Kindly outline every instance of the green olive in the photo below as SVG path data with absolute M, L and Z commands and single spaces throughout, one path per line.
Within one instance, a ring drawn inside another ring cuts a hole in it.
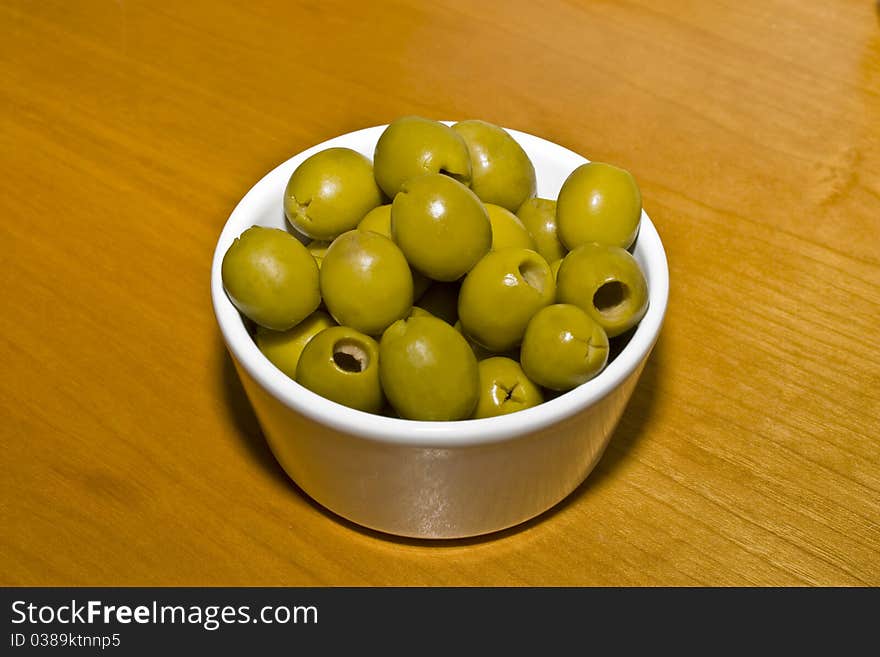
M 307 248 L 314 258 L 317 265 L 320 271 L 323 259 L 329 247 L 332 242 L 324 240 L 313 240 L 307 244 Z
M 609 352 L 609 341 L 603 329 L 586 313 L 578 307 L 570 304 L 554 304 L 540 310 L 533 316 L 526 329 L 522 344 L 520 357 L 523 370 L 532 381 L 552 390 L 563 391 L 571 389 L 593 378 L 605 367 Z
M 418 306 L 450 324 L 455 324 L 458 318 L 458 298 L 461 285 L 457 282 L 433 282 L 418 301 Z
M 644 273 L 635 258 L 623 248 L 592 243 L 588 243 L 576 248 L 565 257 L 558 271 L 558 302 L 578 305 L 603 328 L 609 337 L 618 336 L 637 324 L 645 314 L 648 306 L 648 289 Z
M 325 312 L 319 310 L 314 312 L 301 322 L 287 331 L 276 331 L 260 326 L 256 327 L 255 341 L 261 352 L 279 369 L 290 378 L 295 379 L 298 361 L 305 346 L 315 335 L 325 329 L 336 325 L 335 321 Z
M 558 282 L 558 272 L 563 260 L 562 258 L 556 260 L 551 263 L 551 272 L 553 276 L 554 280 Z
M 380 234 L 369 231 L 351 230 L 336 238 L 326 253 L 320 272 L 321 293 L 328 310 L 339 324 L 351 327 L 369 335 L 379 335 L 393 322 L 404 317 L 409 313 L 413 299 L 413 282 L 409 267 L 403 254 L 394 242 Z
M 314 259 L 303 244 L 285 230 L 253 226 L 236 238 L 225 254 L 221 266 L 221 275 L 224 287 L 232 303 L 243 315 L 257 324 L 275 330 L 286 330 L 294 326 L 317 309 L 321 302 L 319 286 L 318 269 Z
M 535 243 L 521 220 L 514 214 L 501 206 L 489 203 L 483 203 L 488 214 L 492 230 L 492 242 L 491 249 L 496 250 L 511 247 L 525 248 L 535 250 Z
M 492 417 L 511 413 L 543 403 L 543 394 L 540 388 L 525 375 L 519 363 L 512 359 L 506 357 L 494 356 L 478 362 L 479 384 L 480 394 L 473 417 L 478 418 Z
M 586 243 L 595 242 L 627 249 L 634 241 L 638 232 L 642 208 L 639 187 L 630 172 L 609 164 L 598 162 L 590 162 L 575 169 L 564 181 L 557 199 L 557 219 L 559 236 L 563 244 L 570 250 Z
M 498 204 L 514 213 L 526 199 L 535 194 L 536 188 L 536 173 L 533 165 L 527 154 L 515 139 L 505 130 L 499 126 L 480 120 L 467 120 L 456 123 L 452 128 L 461 135 L 467 145 L 472 167 L 471 187 L 478 197 L 486 203 Z
M 413 306 L 408 314 L 407 318 L 418 317 L 435 317 L 432 313 L 418 306 Z
M 319 151 L 302 162 L 289 178 L 284 195 L 284 208 L 287 219 L 296 230 L 309 237 L 320 240 L 331 240 L 340 234 L 354 228 L 367 212 L 382 203 L 382 193 L 375 181 L 372 164 L 367 157 L 351 149 L 337 147 Z
M 557 203 L 553 200 L 536 197 L 532 197 L 524 202 L 519 208 L 516 213 L 535 242 L 535 250 L 550 262 L 563 258 L 567 251 L 561 242 L 558 235 L 556 213 Z
M 534 313 L 543 307 L 554 303 L 555 285 L 549 265 L 538 253 L 528 249 L 508 248 L 489 253 L 477 263 L 464 279 L 459 296 L 459 315 L 464 331 L 477 342 L 497 354 L 515 348 L 522 339 L 526 326 Z
M 379 377 L 379 350 L 377 342 L 372 338 L 349 327 L 337 326 L 322 330 L 306 344 L 300 357 L 296 372 L 296 381 L 313 392 L 340 404 L 370 413 L 380 413 L 385 401 Z
M 495 354 L 476 342 L 465 333 L 461 325 L 461 321 L 457 320 L 453 326 L 465 339 L 473 352 L 478 361 L 493 357 Z
M 367 230 L 379 233 L 393 240 L 391 228 L 391 204 L 386 204 L 369 211 L 357 226 L 358 230 Z M 414 300 L 419 299 L 431 284 L 431 280 L 419 272 L 411 269 L 413 280 L 413 296 Z
M 443 123 L 417 116 L 406 116 L 394 120 L 380 135 L 374 151 L 375 180 L 388 197 L 393 200 L 406 181 L 427 173 L 440 173 L 454 178 L 465 185 L 469 185 L 471 178 L 471 163 L 466 143 L 459 134 Z
M 434 280 L 455 281 L 469 271 L 480 258 L 490 250 L 492 239 L 491 225 L 485 207 L 471 190 L 452 178 L 439 174 L 428 174 L 407 181 L 392 202 L 392 231 L 395 241 L 400 247 L 412 267 Z
M 391 204 L 387 203 L 376 207 L 369 211 L 361 220 L 356 227 L 361 230 L 368 230 L 379 233 L 392 240 L 391 225 Z
M 413 317 L 393 323 L 382 336 L 379 347 L 380 381 L 388 400 L 402 418 L 416 420 L 449 421 L 470 418 L 479 396 L 479 378 L 476 358 L 462 335 L 446 322 L 433 317 Z

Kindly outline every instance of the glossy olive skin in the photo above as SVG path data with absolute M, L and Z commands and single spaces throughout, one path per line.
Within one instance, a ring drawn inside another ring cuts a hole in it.
M 372 164 L 367 157 L 350 148 L 326 148 L 309 157 L 296 168 L 288 181 L 284 195 L 284 209 L 287 220 L 297 231 L 311 238 L 321 240 L 331 240 L 340 234 L 355 227 L 368 211 L 382 203 L 382 194 L 374 178 Z
M 391 204 L 387 203 L 376 207 L 369 211 L 361 220 L 356 227 L 361 230 L 368 230 L 382 234 L 390 239 L 392 238 L 391 227 Z
M 255 334 L 255 342 L 262 353 L 279 369 L 290 378 L 295 379 L 297 365 L 302 352 L 306 344 L 316 335 L 325 329 L 336 325 L 335 321 L 325 311 L 317 310 L 297 325 L 286 331 L 274 331 L 258 325 Z
M 321 331 L 306 344 L 299 359 L 296 372 L 296 381 L 313 392 L 343 405 L 370 413 L 379 413 L 383 408 L 385 400 L 379 377 L 379 346 L 374 339 L 349 327 L 335 326 Z
M 394 240 L 400 247 L 412 267 L 432 279 L 440 281 L 455 281 L 469 271 L 491 248 L 492 232 L 488 214 L 482 203 L 471 190 L 450 177 L 440 174 L 427 174 L 406 182 L 392 203 L 391 221 Z
M 479 383 L 480 395 L 472 418 L 485 418 L 508 414 L 542 404 L 544 399 L 541 389 L 526 376 L 519 363 L 507 357 L 494 356 L 478 362 Z
M 505 352 L 519 345 L 529 321 L 537 310 L 554 302 L 556 286 L 549 265 L 538 253 L 527 249 L 509 248 L 490 252 L 465 277 L 460 290 L 458 311 L 463 330 L 479 344 L 496 353 Z
M 435 317 L 432 313 L 418 306 L 414 305 L 407 316 L 407 318 L 418 317 Z
M 418 306 L 435 316 L 452 325 L 458 320 L 458 299 L 461 285 L 457 282 L 433 282 L 418 301 Z
M 567 255 L 560 266 L 557 278 L 557 298 L 559 302 L 577 305 L 593 318 L 611 338 L 620 335 L 637 324 L 646 313 L 648 305 L 648 291 L 647 282 L 639 264 L 631 254 L 623 248 L 592 243 L 588 243 L 576 248 Z
M 367 230 L 379 233 L 393 240 L 391 228 L 391 204 L 386 204 L 373 209 L 366 214 L 357 227 L 360 230 Z M 413 280 L 413 296 L 415 301 L 421 297 L 431 284 L 431 280 L 419 272 L 411 269 Z
M 585 243 L 594 242 L 625 248 L 630 247 L 637 235 L 640 222 L 642 206 L 640 190 L 632 174 L 624 169 L 606 163 L 590 162 L 575 169 L 564 181 L 557 199 L 557 220 L 559 237 L 569 251 Z
M 388 125 L 378 139 L 373 156 L 375 179 L 388 198 L 393 200 L 407 180 L 429 173 L 442 173 L 458 180 L 465 185 L 469 185 L 471 180 L 471 161 L 466 144 L 459 134 L 443 123 L 418 116 L 405 116 L 397 119 Z
M 498 250 L 503 248 L 514 247 L 536 250 L 536 246 L 533 240 L 522 221 L 514 214 L 508 210 L 498 205 L 490 203 L 483 203 L 489 217 L 492 230 L 492 250 Z
M 557 201 L 538 197 L 532 197 L 524 202 L 519 208 L 516 213 L 535 242 L 535 250 L 551 263 L 566 256 L 567 250 L 560 240 L 558 234 L 556 214 Z
M 243 315 L 257 324 L 275 330 L 286 330 L 294 326 L 317 309 L 321 301 L 317 264 L 303 244 L 284 230 L 254 226 L 244 231 L 233 243 L 224 255 L 221 267 L 223 285 L 231 301 Z
M 393 323 L 382 336 L 379 347 L 380 380 L 387 399 L 402 418 L 415 420 L 448 421 L 470 418 L 479 396 L 479 378 L 476 358 L 462 335 L 446 322 L 433 317 L 413 317 Z
M 558 285 L 558 272 L 564 259 L 561 258 L 556 260 L 551 263 L 551 272 L 554 278 L 554 282 L 556 280 Z
M 609 340 L 603 329 L 586 313 L 576 306 L 568 304 L 555 304 L 539 310 L 528 324 L 523 340 L 520 355 L 522 369 L 532 381 L 551 390 L 562 391 L 569 390 L 595 377 L 606 365 L 609 352 Z
M 380 335 L 391 323 L 409 314 L 413 299 L 413 282 L 409 266 L 401 251 L 393 241 L 377 233 L 355 229 L 347 232 L 335 239 L 326 253 L 320 272 L 321 295 L 329 312 L 339 324 L 351 327 L 368 335 Z
M 516 140 L 505 130 L 499 126 L 482 120 L 464 120 L 453 125 L 453 129 L 461 135 L 467 145 L 472 167 L 471 187 L 478 197 L 486 203 L 496 204 L 514 213 L 526 199 L 534 195 L 536 190 L 536 173 L 530 158 Z
M 479 363 L 479 361 L 496 356 L 495 354 L 476 342 L 465 333 L 461 325 L 461 321 L 457 320 L 453 326 L 455 330 L 462 334 L 462 335 L 468 343 Z

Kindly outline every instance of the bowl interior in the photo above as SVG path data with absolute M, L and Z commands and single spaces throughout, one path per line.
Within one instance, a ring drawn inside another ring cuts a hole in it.
M 535 407 L 501 417 L 451 422 L 428 422 L 396 419 L 362 412 L 338 404 L 309 391 L 287 377 L 262 355 L 246 329 L 244 321 L 223 290 L 220 269 L 223 256 L 235 238 L 252 225 L 284 229 L 302 239 L 286 222 L 283 211 L 283 193 L 289 177 L 300 163 L 316 152 L 331 147 L 348 147 L 372 158 L 376 141 L 386 126 L 380 125 L 341 135 L 305 150 L 276 167 L 255 184 L 236 206 L 226 223 L 217 242 L 212 265 L 212 299 L 218 324 L 231 355 L 267 391 L 290 408 L 337 430 L 375 440 L 422 445 L 447 446 L 504 440 L 535 431 L 569 417 L 608 394 L 647 358 L 657 338 L 665 314 L 668 296 L 668 267 L 661 240 L 648 215 L 643 210 L 639 234 L 633 253 L 645 272 L 649 289 L 649 309 L 624 348 L 597 377 L 574 389 Z M 507 130 L 520 143 L 534 164 L 537 176 L 537 196 L 555 200 L 566 177 L 588 159 L 562 146 L 520 131 Z

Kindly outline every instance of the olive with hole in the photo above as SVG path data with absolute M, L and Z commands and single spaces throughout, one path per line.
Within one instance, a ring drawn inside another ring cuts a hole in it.
M 356 227 L 360 230 L 367 230 L 381 234 L 393 240 L 391 228 L 391 204 L 386 204 L 373 209 L 366 214 Z M 431 284 L 431 280 L 419 272 L 411 269 L 413 279 L 413 297 L 415 301 L 421 297 Z
M 428 174 L 406 181 L 392 203 L 391 220 L 393 237 L 412 267 L 433 280 L 442 281 L 454 281 L 466 274 L 491 247 L 492 233 L 490 221 L 484 205 L 471 190 L 452 178 L 441 174 Z
M 402 252 L 392 240 L 377 233 L 355 229 L 347 232 L 335 239 L 326 253 L 320 272 L 320 289 L 325 304 L 330 313 L 339 324 L 351 327 L 369 335 L 378 335 L 393 322 L 406 316 L 410 311 L 413 299 L 413 282 L 409 266 Z
M 378 139 L 373 156 L 375 179 L 388 198 L 393 200 L 404 184 L 409 180 L 428 173 L 439 173 L 453 178 L 468 186 L 471 181 L 471 162 L 466 143 L 459 134 L 441 122 L 418 116 L 405 116 L 395 120 L 387 126 Z
M 532 197 L 524 202 L 519 208 L 516 213 L 535 242 L 535 250 L 551 263 L 566 256 L 567 250 L 559 239 L 556 215 L 557 201 L 538 197 Z
M 515 348 L 521 341 L 527 324 L 536 311 L 554 302 L 556 286 L 549 265 L 538 253 L 531 250 L 518 248 L 508 248 L 491 252 L 479 261 L 463 280 L 459 297 L 458 314 L 464 331 L 474 340 L 491 351 L 498 353 Z
M 524 224 L 517 216 L 502 206 L 490 203 L 483 203 L 488 214 L 492 231 L 492 239 L 491 250 L 498 250 L 503 248 L 514 247 L 536 250 L 535 244 Z
M 640 190 L 632 174 L 626 170 L 603 162 L 590 162 L 576 168 L 564 181 L 557 198 L 557 220 L 559 236 L 563 244 L 570 250 L 585 243 L 594 242 L 628 249 L 637 237 L 642 208 Z
M 579 307 L 569 304 L 553 304 L 542 309 L 534 315 L 527 326 L 521 347 L 520 360 L 524 372 L 532 381 L 551 390 L 564 391 L 574 388 L 593 378 L 603 370 L 607 362 L 609 351 L 609 340 L 601 326 Z
M 302 243 L 284 230 L 253 226 L 236 238 L 224 255 L 221 266 L 221 276 L 224 287 L 232 303 L 243 315 L 257 324 L 275 330 L 286 330 L 294 326 L 317 309 L 321 302 L 318 268 L 313 257 Z
M 336 326 L 322 330 L 306 344 L 299 359 L 296 372 L 296 381 L 313 392 L 326 398 L 349 407 L 371 413 L 378 413 L 382 410 L 385 400 L 379 377 L 379 344 L 371 337 L 346 326 Z
M 379 369 L 381 385 L 388 400 L 402 418 L 414 420 L 445 421 L 461 420 L 471 417 L 479 396 L 479 378 L 476 358 L 462 335 L 447 323 L 434 317 L 417 317 L 393 323 L 383 334 L 379 346 Z
M 301 354 L 306 344 L 316 335 L 324 329 L 336 326 L 336 322 L 325 311 L 317 310 L 295 326 L 287 331 L 276 331 L 257 325 L 255 336 L 255 342 L 262 353 L 279 369 L 290 378 L 295 379 L 296 375 L 296 368 Z
M 567 255 L 560 266 L 557 277 L 557 298 L 559 302 L 577 305 L 593 318 L 605 331 L 609 337 L 618 336 L 637 324 L 645 315 L 648 305 L 648 286 L 643 272 L 637 260 L 623 248 L 593 243 L 588 243 L 576 248 Z
M 522 146 L 502 127 L 482 120 L 464 120 L 453 125 L 453 129 L 462 136 L 467 146 L 472 166 L 471 188 L 485 202 L 499 205 L 515 213 L 524 200 L 535 194 L 537 182 L 535 168 Z
M 309 157 L 296 168 L 288 181 L 284 195 L 284 209 L 287 220 L 297 231 L 311 238 L 321 240 L 331 240 L 342 233 L 355 228 L 368 211 L 382 203 L 382 193 L 375 180 L 372 164 L 368 158 L 352 149 L 337 147 L 322 150 Z
M 527 377 L 519 363 L 507 357 L 497 356 L 478 361 L 479 387 L 479 397 L 473 418 L 485 418 L 508 414 L 539 405 L 544 401 L 542 390 Z

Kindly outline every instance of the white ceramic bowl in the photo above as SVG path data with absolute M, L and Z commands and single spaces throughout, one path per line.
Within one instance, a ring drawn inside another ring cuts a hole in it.
M 586 478 L 604 452 L 659 334 L 667 306 L 668 270 L 663 245 L 649 217 L 643 213 L 634 255 L 642 266 L 649 284 L 649 309 L 624 349 L 595 379 L 539 406 L 497 418 L 448 422 L 410 421 L 369 414 L 339 405 L 307 390 L 288 378 L 261 354 L 222 287 L 221 258 L 236 237 L 252 224 L 287 229 L 283 213 L 283 192 L 293 170 L 310 155 L 327 147 L 347 146 L 372 158 L 375 143 L 386 126 L 376 126 L 336 137 L 296 155 L 265 175 L 240 201 L 225 224 L 215 249 L 211 275 L 212 299 L 219 328 L 268 443 L 279 463 L 300 488 L 323 506 L 360 525 L 397 535 L 422 538 L 451 538 L 475 536 L 507 528 L 538 515 L 566 497 Z M 587 159 L 561 146 L 516 130 L 508 130 L 527 152 L 537 170 L 538 196 L 555 199 L 566 176 Z

